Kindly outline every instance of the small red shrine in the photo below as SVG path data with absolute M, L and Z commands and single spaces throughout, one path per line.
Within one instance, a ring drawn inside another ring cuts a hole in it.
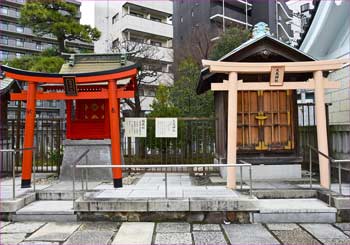
M 18 80 L 23 81 L 28 85 L 26 90 L 24 90 L 20 93 L 11 93 L 11 100 L 20 100 L 26 102 L 26 119 L 24 137 L 24 148 L 33 148 L 34 138 L 35 110 L 36 100 L 66 100 L 67 134 L 67 139 L 111 139 L 111 156 L 112 164 L 117 165 L 121 165 L 120 128 L 120 98 L 133 98 L 136 87 L 136 77 L 139 66 L 126 60 L 123 55 L 113 54 L 80 54 L 78 55 L 71 55 L 69 63 L 63 65 L 59 74 L 34 72 L 16 69 L 4 65 L 0 67 L 4 71 L 6 76 Z M 31 185 L 32 163 L 32 151 L 25 151 L 23 156 L 22 171 L 22 188 L 29 188 Z M 113 180 L 115 188 L 122 187 L 122 172 L 120 168 L 113 168 Z

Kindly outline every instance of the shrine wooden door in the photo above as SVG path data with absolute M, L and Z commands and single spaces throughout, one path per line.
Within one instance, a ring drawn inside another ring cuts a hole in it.
M 294 149 L 295 142 L 294 131 L 294 123 L 293 116 L 295 112 L 293 95 L 292 91 L 286 90 L 288 91 L 239 91 L 238 94 L 237 142 L 238 151 L 242 152 L 273 151 L 289 151 Z

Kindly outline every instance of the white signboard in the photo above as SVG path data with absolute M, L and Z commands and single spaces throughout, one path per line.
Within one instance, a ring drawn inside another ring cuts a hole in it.
M 156 118 L 156 138 L 177 138 L 177 118 Z
M 134 118 L 128 117 L 126 118 L 125 119 L 124 125 L 125 131 L 125 136 L 128 137 L 146 137 L 147 133 L 147 119 L 145 118 Z

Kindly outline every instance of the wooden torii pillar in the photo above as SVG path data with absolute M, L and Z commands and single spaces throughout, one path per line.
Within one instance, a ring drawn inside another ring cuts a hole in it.
M 315 105 L 317 129 L 317 134 L 318 150 L 328 156 L 328 145 L 325 102 L 324 89 L 335 89 L 340 87 L 340 82 L 331 82 L 324 78 L 322 72 L 325 71 L 332 71 L 340 69 L 350 61 L 345 59 L 345 60 L 312 61 L 306 62 L 264 63 L 225 62 L 204 60 L 202 62 L 204 67 L 209 67 L 210 72 L 221 73 L 228 74 L 229 79 L 222 82 L 224 83 L 215 83 L 211 84 L 211 90 L 216 91 L 228 91 L 228 108 L 227 153 L 227 164 L 237 164 L 237 91 L 278 90 L 295 90 L 300 89 L 315 90 Z M 238 80 L 238 74 L 262 74 L 271 73 L 271 70 L 276 67 L 283 67 L 285 73 L 313 73 L 313 78 L 307 81 L 283 82 L 277 86 L 273 85 L 269 82 L 253 82 L 245 83 L 241 80 Z M 319 154 L 320 178 L 321 186 L 328 189 L 330 185 L 330 169 L 329 160 L 325 157 Z M 227 168 L 227 188 L 236 189 L 236 173 L 235 168 Z
M 28 90 L 11 94 L 11 100 L 15 101 L 18 100 L 27 102 L 26 111 L 26 120 L 24 136 L 24 148 L 32 148 L 34 144 L 35 114 L 35 110 L 36 100 L 80 100 L 109 99 L 109 108 L 111 139 L 111 153 L 112 165 L 121 165 L 120 128 L 120 98 L 133 98 L 136 87 L 136 77 L 139 67 L 136 63 L 130 65 L 110 70 L 95 72 L 70 74 L 55 74 L 35 72 L 21 70 L 6 66 L 1 66 L 2 71 L 4 71 L 6 76 L 28 83 Z M 22 179 L 21 188 L 30 188 L 31 184 L 32 166 L 32 161 L 33 151 L 24 151 L 22 166 Z M 61 86 L 69 87 L 74 91 L 74 95 L 68 94 L 67 91 L 63 92 L 49 92 L 37 91 L 37 83 L 50 84 Z M 108 80 L 108 89 L 103 88 L 99 91 L 92 91 L 88 92 L 83 89 L 79 90 L 78 85 L 93 83 L 104 83 Z M 122 172 L 121 168 L 112 168 L 114 188 L 122 187 Z M 130 82 L 120 87 L 117 86 L 117 80 L 130 78 Z M 71 82 L 67 85 L 65 82 L 68 77 Z

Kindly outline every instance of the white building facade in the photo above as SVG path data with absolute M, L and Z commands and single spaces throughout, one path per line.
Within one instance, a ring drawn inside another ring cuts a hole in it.
M 317 59 L 322 60 L 335 59 L 350 58 L 350 3 L 349 1 L 333 1 L 321 1 L 308 32 L 303 42 L 300 47 L 301 50 Z M 341 88 L 327 91 L 326 96 L 327 102 L 332 104 L 329 108 L 329 114 L 330 124 L 336 125 L 343 124 L 350 124 L 350 68 L 349 65 L 338 71 L 330 73 L 328 77 L 331 80 L 336 80 L 341 81 Z
M 156 89 L 159 84 L 163 84 L 169 86 L 173 85 L 173 75 L 171 71 L 171 67 L 173 62 L 173 51 L 172 47 L 173 33 L 172 19 L 173 9 L 173 3 L 170 1 L 95 1 L 95 25 L 102 33 L 100 40 L 95 43 L 95 53 L 129 52 L 132 53 L 141 50 L 136 56 L 140 56 L 145 57 L 141 63 L 143 71 L 148 71 L 154 76 L 145 76 L 144 81 L 139 87 L 139 91 L 142 111 L 146 113 L 152 110 L 150 106 L 154 99 Z M 130 108 L 126 104 L 122 105 L 122 110 L 129 110 Z

